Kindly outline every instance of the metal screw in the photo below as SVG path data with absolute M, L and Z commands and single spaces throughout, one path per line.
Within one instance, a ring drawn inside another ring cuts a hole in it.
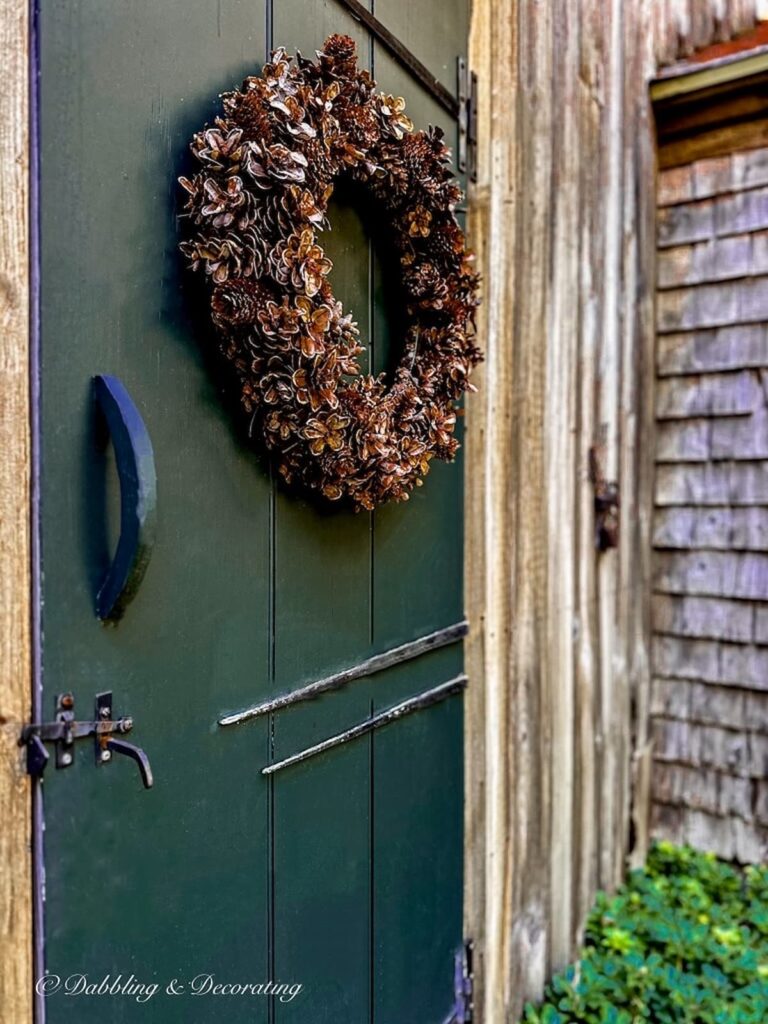
M 111 751 L 107 750 L 103 750 L 101 753 L 101 761 L 106 762 L 110 761 L 112 756 Z
M 104 707 L 100 708 L 100 712 L 99 712 L 101 719 L 109 719 L 111 713 L 111 709 L 105 705 Z
M 74 697 L 72 693 L 66 693 L 61 696 L 60 703 L 61 708 L 67 710 L 71 709 L 74 705 Z
M 63 753 L 61 757 L 61 764 L 67 766 L 72 764 L 72 755 L 69 753 Z

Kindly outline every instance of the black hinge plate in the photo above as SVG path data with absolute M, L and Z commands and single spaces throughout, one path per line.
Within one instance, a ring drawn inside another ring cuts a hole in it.
M 466 58 L 458 57 L 458 79 L 457 86 L 459 106 L 458 124 L 459 128 L 457 167 L 458 171 L 466 174 L 471 182 L 477 182 L 477 95 L 478 81 L 477 74 L 469 70 Z

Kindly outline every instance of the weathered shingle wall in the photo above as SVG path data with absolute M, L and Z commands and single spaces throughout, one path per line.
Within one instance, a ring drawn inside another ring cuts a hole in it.
M 755 149 L 728 157 L 700 161 L 663 172 L 659 182 L 658 243 L 656 450 L 653 586 L 653 829 L 658 835 L 704 847 L 743 861 L 762 861 L 768 854 L 768 149 Z

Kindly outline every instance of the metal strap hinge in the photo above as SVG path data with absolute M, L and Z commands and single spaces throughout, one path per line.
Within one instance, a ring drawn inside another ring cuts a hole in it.
M 459 105 L 458 126 L 459 130 L 457 168 L 459 172 L 466 173 L 471 182 L 477 182 L 477 99 L 478 81 L 477 74 L 469 69 L 466 58 L 460 57 L 458 61 L 458 97 Z

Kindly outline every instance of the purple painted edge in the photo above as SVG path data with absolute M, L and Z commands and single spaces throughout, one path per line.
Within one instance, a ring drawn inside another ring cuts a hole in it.
M 40 114 L 39 110 L 40 92 L 39 0 L 29 0 L 30 40 L 29 95 L 30 169 L 29 173 L 30 293 L 30 366 L 31 494 L 32 654 L 32 721 L 42 721 L 42 688 L 43 682 L 41 600 L 40 487 L 41 450 L 40 429 L 40 336 L 41 314 L 40 291 Z M 32 784 L 33 956 L 33 1003 L 35 1024 L 45 1024 L 46 1012 L 44 999 L 37 991 L 36 981 L 44 974 L 45 963 L 44 905 L 45 901 L 44 830 L 44 808 L 42 782 L 36 778 Z

